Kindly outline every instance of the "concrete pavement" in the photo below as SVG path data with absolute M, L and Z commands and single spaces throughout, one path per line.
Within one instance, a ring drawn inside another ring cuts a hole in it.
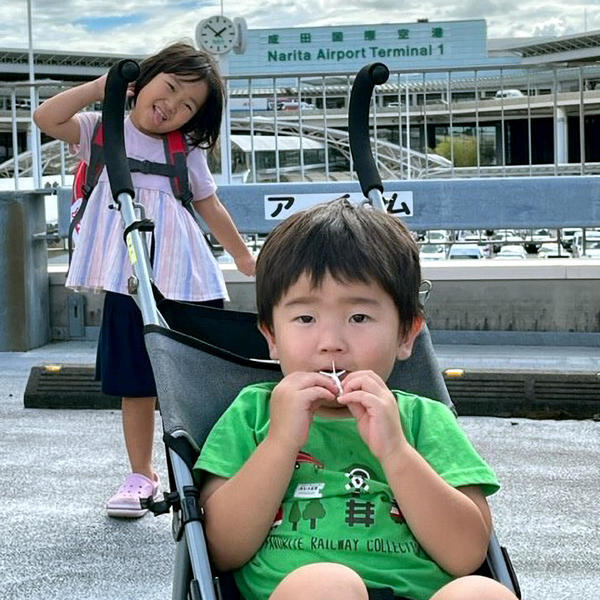
M 10 600 L 109 599 L 143 598 L 149 600 L 169 598 L 173 555 L 169 517 L 146 517 L 137 521 L 111 520 L 104 515 L 103 504 L 128 470 L 117 411 L 80 411 L 23 409 L 22 395 L 32 365 L 54 362 L 93 363 L 94 343 L 55 343 L 26 353 L 0 353 L 0 597 Z M 588 421 L 540 421 L 462 416 L 461 423 L 477 447 L 497 471 L 504 488 L 491 501 L 498 537 L 510 552 L 526 600 L 597 600 L 600 590 L 600 469 L 600 422 Z M 572 357 L 583 368 L 600 364 L 589 348 L 554 356 L 512 347 L 503 358 L 531 367 L 531 360 L 544 358 L 545 364 L 566 365 Z M 436 347 L 441 366 L 475 367 L 476 361 L 498 361 L 503 353 L 483 352 L 480 346 L 472 352 L 456 347 Z M 164 451 L 158 429 L 156 433 L 156 460 L 160 474 L 165 477 Z

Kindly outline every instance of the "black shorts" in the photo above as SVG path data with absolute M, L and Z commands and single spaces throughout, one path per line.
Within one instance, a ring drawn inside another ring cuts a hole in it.
M 156 386 L 149 357 L 145 347 L 143 332 L 143 323 L 141 313 L 134 300 L 128 295 L 111 292 L 105 292 L 101 329 L 98 342 L 96 364 L 96 379 L 101 381 L 102 392 L 109 395 L 124 397 L 156 397 Z M 223 299 L 196 303 L 219 308 L 223 308 Z
M 396 596 L 391 588 L 368 588 L 368 592 L 369 600 L 411 600 L 403 596 Z

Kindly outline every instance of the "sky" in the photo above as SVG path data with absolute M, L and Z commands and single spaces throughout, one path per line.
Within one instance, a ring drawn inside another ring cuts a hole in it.
M 567 35 L 600 29 L 600 0 L 567 3 L 563 0 L 435 0 L 425 4 L 420 0 L 412 0 L 402 3 L 398 0 L 237 0 L 222 0 L 224 14 L 230 17 L 243 16 L 250 28 L 391 23 L 409 23 L 421 18 L 437 21 L 472 19 L 486 19 L 489 39 L 499 38 Z M 221 0 L 186 1 L 170 0 L 31 0 L 34 48 L 54 50 L 85 51 L 96 53 L 114 53 L 149 54 L 169 43 L 184 38 L 193 38 L 196 24 L 205 17 L 221 13 Z M 24 48 L 28 47 L 27 0 L 3 0 L 0 24 L 0 46 L 6 48 Z

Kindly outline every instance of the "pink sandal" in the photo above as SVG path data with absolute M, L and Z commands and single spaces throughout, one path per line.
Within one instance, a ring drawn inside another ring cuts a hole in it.
M 159 493 L 160 485 L 160 481 L 158 475 L 154 474 L 154 481 L 139 473 L 131 473 L 126 478 L 124 482 L 120 487 L 116 494 L 109 499 L 106 504 L 106 509 L 108 516 L 112 517 L 133 518 L 139 518 L 144 516 L 149 511 L 140 507 L 140 499 L 146 498 L 151 496 L 156 500 Z

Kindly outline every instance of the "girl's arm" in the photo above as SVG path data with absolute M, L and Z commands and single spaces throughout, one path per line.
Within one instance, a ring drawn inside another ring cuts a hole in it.
M 46 100 L 34 111 L 34 121 L 43 132 L 50 136 L 71 144 L 77 144 L 80 140 L 80 129 L 79 122 L 75 115 L 88 105 L 103 100 L 106 75 L 97 79 L 64 91 Z
M 230 479 L 215 477 L 210 478 L 201 490 L 200 502 L 205 508 L 205 527 L 210 554 L 217 568 L 224 571 L 230 570 L 240 567 L 254 556 L 266 538 L 271 527 L 293 473 L 297 451 L 292 448 L 287 450 L 267 437 L 257 448 L 240 470 Z
M 254 275 L 255 267 L 255 259 L 245 244 L 234 223 L 230 215 L 215 194 L 207 198 L 199 201 L 195 201 L 194 205 L 197 211 L 222 246 L 232 255 L 239 270 L 246 275 Z

